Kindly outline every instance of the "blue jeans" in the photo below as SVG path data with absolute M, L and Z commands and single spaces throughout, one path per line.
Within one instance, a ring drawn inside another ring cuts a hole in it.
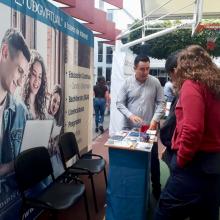
M 154 220 L 183 220 L 190 216 L 190 220 L 219 220 L 219 200 L 220 192 L 219 188 L 220 182 L 220 175 L 213 175 L 204 173 L 197 164 L 192 161 L 183 168 L 178 167 L 176 160 L 176 154 L 174 154 L 171 161 L 171 174 L 161 195 L 155 211 Z
M 95 119 L 96 127 L 98 127 L 99 123 L 102 125 L 104 121 L 104 116 L 106 104 L 106 102 L 105 98 L 94 98 L 94 105 L 95 115 Z

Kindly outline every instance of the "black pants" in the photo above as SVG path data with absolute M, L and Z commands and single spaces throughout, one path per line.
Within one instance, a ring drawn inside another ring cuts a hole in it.
M 154 220 L 183 220 L 190 217 L 190 220 L 219 220 L 219 209 L 220 187 L 220 175 L 216 174 L 208 174 L 203 172 L 197 164 L 190 163 L 183 168 L 178 167 L 176 160 L 176 154 L 174 154 L 171 161 L 171 174 L 161 195 L 155 211 Z
M 151 179 L 153 192 L 154 191 L 160 192 L 161 188 L 160 179 L 160 165 L 158 155 L 158 146 L 157 142 L 154 142 L 152 149 L 151 156 Z

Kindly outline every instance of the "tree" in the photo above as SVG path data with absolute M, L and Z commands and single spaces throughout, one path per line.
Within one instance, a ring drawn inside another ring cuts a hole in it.
M 179 29 L 171 33 L 151 40 L 146 42 L 143 45 L 139 44 L 132 47 L 131 48 L 134 53 L 138 54 L 142 53 L 146 54 L 151 57 L 159 59 L 166 59 L 169 54 L 177 50 L 183 49 L 187 46 L 192 44 L 196 44 L 200 45 L 209 51 L 210 54 L 215 57 L 220 56 L 220 30 L 203 30 L 202 32 L 194 34 L 194 36 L 191 36 L 191 29 Z M 141 28 L 129 34 L 128 38 L 128 42 L 141 38 Z M 170 27 L 173 23 L 178 24 L 181 22 L 179 21 L 170 22 L 172 21 L 168 21 L 155 25 L 151 27 Z M 211 45 L 209 50 L 209 42 L 206 41 L 210 37 L 216 37 L 215 45 Z M 146 30 L 145 36 L 157 32 L 154 30 Z M 139 24 L 132 28 L 136 28 L 141 25 Z M 209 20 L 208 20 L 209 23 L 213 23 Z M 216 46 L 213 49 L 212 46 Z M 220 23 L 219 21 L 217 22 L 214 23 Z

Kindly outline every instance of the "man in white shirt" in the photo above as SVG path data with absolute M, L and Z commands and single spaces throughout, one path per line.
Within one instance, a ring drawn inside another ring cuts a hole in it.
M 164 113 L 165 102 L 164 97 L 163 90 L 160 83 L 158 79 L 150 75 L 149 76 L 150 68 L 150 61 L 149 57 L 145 56 L 138 55 L 134 61 L 134 68 L 135 74 L 125 80 L 125 82 L 122 87 L 118 94 L 116 105 L 119 111 L 125 116 L 124 123 L 124 127 L 130 129 L 140 126 L 143 122 L 147 124 L 150 130 L 156 130 L 159 122 Z M 160 168 L 158 154 L 158 147 L 156 142 L 152 148 L 151 161 L 151 176 L 153 193 L 156 199 L 158 199 L 161 191 L 160 178 Z

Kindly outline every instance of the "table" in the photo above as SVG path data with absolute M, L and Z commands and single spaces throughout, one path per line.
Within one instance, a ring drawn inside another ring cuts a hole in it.
M 148 151 L 144 151 L 135 148 L 130 145 L 126 146 L 120 146 L 112 145 L 107 142 L 104 146 L 108 147 L 109 157 L 109 170 L 107 192 L 107 201 L 106 216 L 106 220 L 146 220 L 149 193 L 150 183 L 149 179 L 150 169 L 150 163 L 151 153 Z

